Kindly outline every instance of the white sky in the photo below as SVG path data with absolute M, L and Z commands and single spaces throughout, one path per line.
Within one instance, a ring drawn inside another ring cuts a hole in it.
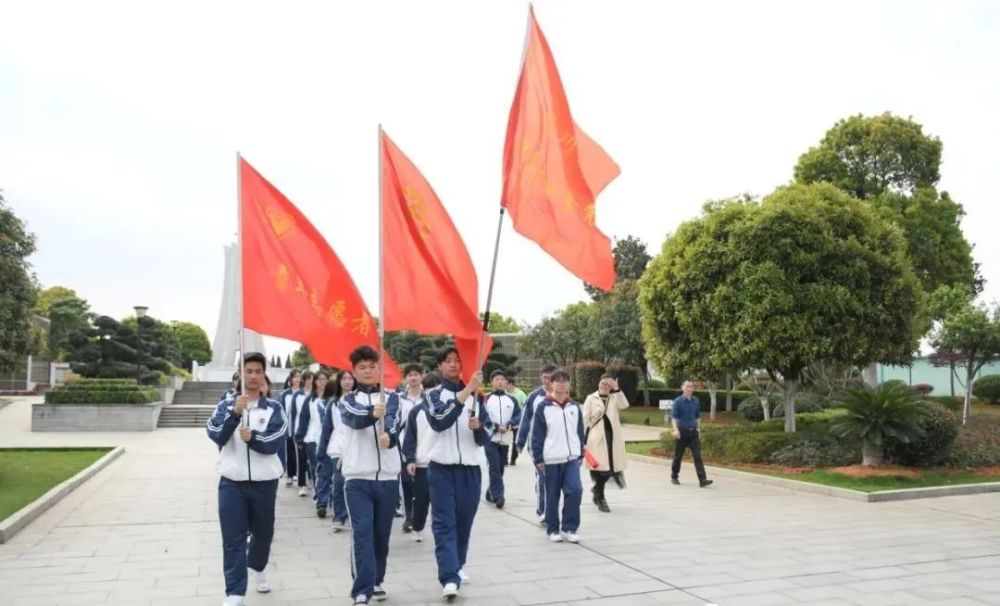
M 311 218 L 345 262 L 373 311 L 377 303 L 377 126 L 379 122 L 431 181 L 463 235 L 480 275 L 480 303 L 484 304 L 500 188 L 503 139 L 522 52 L 528 4 L 516 1 L 188 2 L 0 2 L 0 189 L 39 240 L 33 264 L 42 284 L 72 286 L 99 313 L 122 317 L 141 302 L 159 319 L 195 321 L 214 334 L 223 277 L 223 245 L 233 240 L 235 228 L 235 151 L 239 150 Z M 1000 239 L 996 238 L 1000 181 L 995 149 L 1000 137 L 1000 4 L 987 2 L 702 2 L 539 0 L 534 9 L 558 62 L 575 119 L 622 166 L 622 174 L 598 199 L 597 224 L 611 236 L 638 235 L 656 252 L 679 222 L 697 215 L 703 200 L 748 192 L 762 195 L 790 179 L 796 159 L 840 118 L 859 112 L 912 116 L 945 143 L 941 184 L 969 213 L 962 225 L 988 281 L 985 299 L 1000 299 Z M 506 223 L 493 309 L 530 322 L 586 296 L 579 282 Z M 272 353 L 289 347 L 271 340 Z

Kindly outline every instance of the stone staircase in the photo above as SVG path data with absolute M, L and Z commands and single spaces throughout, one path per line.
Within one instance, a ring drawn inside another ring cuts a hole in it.
M 230 383 L 220 382 L 186 382 L 182 390 L 176 392 L 173 403 L 162 407 L 158 423 L 158 428 L 183 428 L 204 427 L 207 421 L 213 413 L 223 392 L 230 387 Z

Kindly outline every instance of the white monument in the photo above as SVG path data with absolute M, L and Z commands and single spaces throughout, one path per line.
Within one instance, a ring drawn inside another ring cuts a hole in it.
M 238 369 L 240 320 L 239 311 L 239 252 L 236 244 L 224 246 L 225 269 L 221 305 L 213 345 L 213 359 L 207 366 L 196 367 L 192 369 L 196 380 L 202 381 L 229 382 L 234 371 Z M 266 354 L 264 343 L 260 334 L 252 330 L 245 330 L 244 345 L 247 352 L 260 352 Z M 283 381 L 287 372 L 282 369 L 269 369 L 268 375 L 272 382 Z

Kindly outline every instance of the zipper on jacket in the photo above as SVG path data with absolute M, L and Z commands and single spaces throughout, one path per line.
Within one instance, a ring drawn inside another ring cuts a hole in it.
M 252 481 L 251 464 L 250 451 L 248 443 L 244 442 L 244 447 L 246 448 L 247 456 L 248 481 Z M 250 409 L 245 411 L 247 427 L 250 427 Z
M 456 420 L 455 428 L 456 444 L 459 459 L 458 464 L 461 465 L 463 464 L 461 444 L 460 440 L 459 431 L 459 424 Z M 464 402 L 460 404 L 464 407 L 465 403 Z M 457 392 L 455 395 L 458 396 Z
M 375 476 L 375 480 L 378 481 L 381 468 L 381 447 L 379 441 L 377 422 L 373 426 L 373 434 L 375 441 L 377 460 L 377 468 Z M 381 392 L 381 385 L 380 388 L 380 400 L 385 397 Z M 369 401 L 371 404 L 371 395 L 369 395 Z M 383 424 L 384 422 L 384 416 L 383 418 Z
M 564 422 L 564 426 L 566 435 L 567 457 L 567 462 L 572 459 L 572 453 L 570 443 L 569 433 L 568 428 L 568 422 L 566 418 L 566 412 L 568 404 L 562 407 L 562 417 Z

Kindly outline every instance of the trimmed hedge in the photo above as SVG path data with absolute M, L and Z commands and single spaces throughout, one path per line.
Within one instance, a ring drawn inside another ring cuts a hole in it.
M 596 391 L 597 391 L 601 376 L 607 372 L 605 365 L 598 361 L 581 361 L 574 365 L 577 393 L 584 397 Z
M 114 391 L 96 390 L 92 391 L 78 390 L 53 390 L 45 393 L 45 402 L 50 404 L 143 404 L 155 402 L 159 399 L 156 390 L 140 389 L 134 389 L 127 391 Z
M 973 395 L 992 404 L 996 404 L 1000 403 L 1000 375 L 985 375 L 976 380 L 973 386 Z
M 949 456 L 954 442 L 959 430 L 958 416 L 940 404 L 933 402 L 924 402 L 927 413 L 918 423 L 923 432 L 922 436 L 908 443 L 891 438 L 886 441 L 886 455 L 889 460 L 900 465 L 920 467 L 931 467 L 943 464 Z
M 752 397 L 747 397 L 742 400 L 737 407 L 737 410 L 742 417 L 748 421 L 756 423 L 764 421 L 764 412 L 759 396 L 753 393 Z M 781 396 L 774 394 L 768 396 L 769 410 L 773 419 L 775 412 L 779 407 L 783 409 L 783 402 Z
M 967 423 L 959 428 L 958 435 L 953 444 L 951 452 L 946 461 L 947 466 L 962 468 L 992 467 L 1000 466 L 1000 417 L 987 415 L 974 415 L 968 419 Z

